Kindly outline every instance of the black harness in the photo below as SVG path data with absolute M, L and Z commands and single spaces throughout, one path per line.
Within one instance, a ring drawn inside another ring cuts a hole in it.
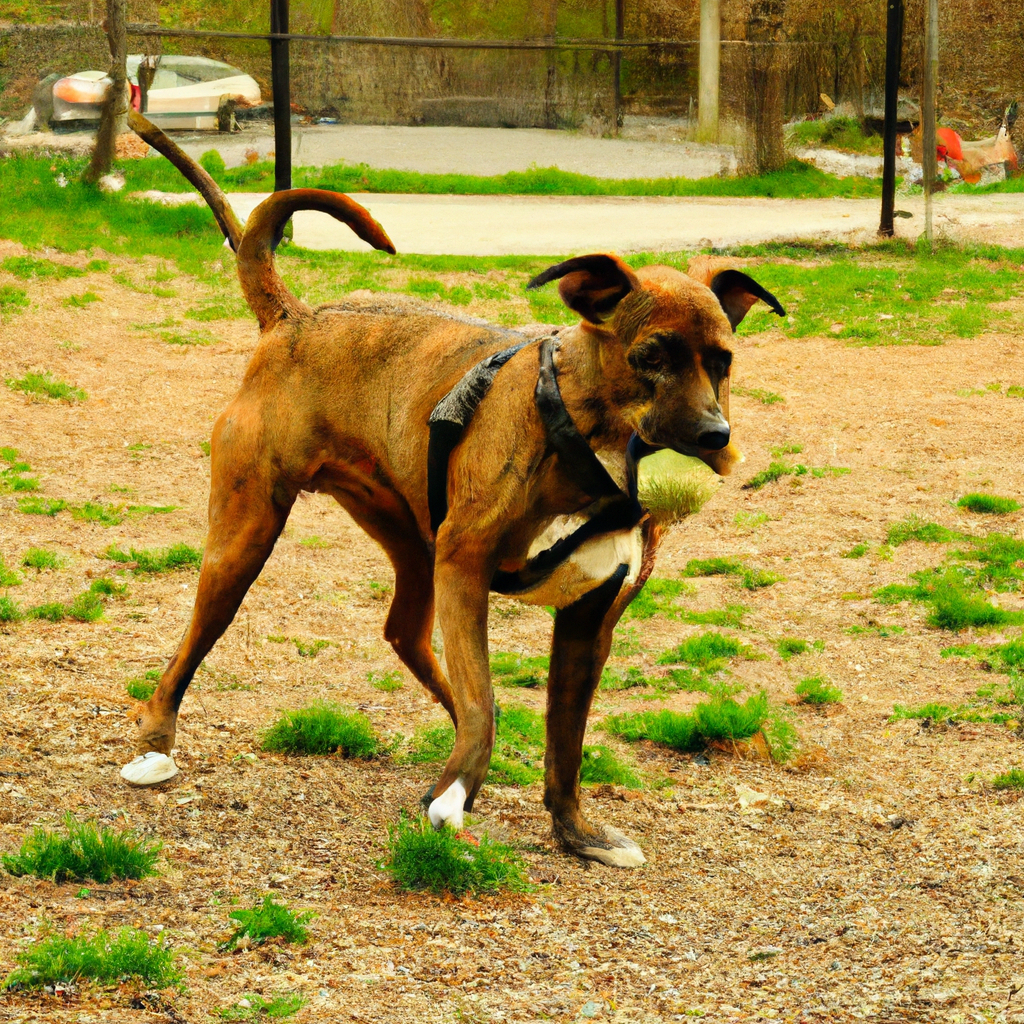
M 577 428 L 562 401 L 553 357 L 558 345 L 554 335 L 542 338 L 539 349 L 540 370 L 535 391 L 535 402 L 546 433 L 548 454 L 558 455 L 560 470 L 582 491 L 592 499 L 593 514 L 579 528 L 534 557 L 519 572 L 496 571 L 490 589 L 502 594 L 516 594 L 534 589 L 586 541 L 603 534 L 631 529 L 645 514 L 637 498 L 637 462 L 655 450 L 633 433 L 626 450 L 627 491 L 620 489 Z M 467 372 L 460 382 L 436 405 L 429 419 L 428 472 L 428 503 L 432 529 L 435 534 L 447 515 L 447 473 L 450 456 L 501 367 L 530 341 L 524 341 L 487 358 Z

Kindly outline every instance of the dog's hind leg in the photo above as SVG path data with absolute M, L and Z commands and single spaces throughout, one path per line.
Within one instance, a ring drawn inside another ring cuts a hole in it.
M 435 612 L 433 570 L 433 563 L 428 547 L 420 536 L 415 518 L 409 509 L 392 495 L 376 492 L 370 502 L 357 501 L 351 494 L 337 495 L 337 499 L 360 527 L 384 549 L 395 571 L 395 591 L 384 628 L 385 638 L 415 677 L 447 711 L 454 723 L 457 717 L 450 686 L 431 647 L 431 637 Z
M 553 835 L 568 852 L 613 866 L 634 867 L 646 862 L 638 845 L 614 829 L 594 827 L 581 812 L 579 779 L 584 735 L 592 699 L 610 649 L 614 627 L 631 600 L 639 592 L 653 568 L 654 553 L 661 535 L 658 527 L 649 520 L 644 525 L 644 554 L 637 581 L 622 587 L 625 566 L 609 580 L 573 604 L 556 612 L 548 688 L 544 802 L 552 815 Z
M 285 523 L 295 497 L 291 490 L 270 477 L 263 464 L 246 465 L 235 458 L 249 446 L 225 441 L 221 430 L 220 445 L 215 431 L 210 504 L 210 523 L 191 621 L 184 638 L 165 669 L 155 693 L 143 707 L 136 749 L 138 756 L 121 771 L 126 780 L 138 785 L 154 784 L 173 776 L 178 771 L 170 755 L 174 745 L 178 710 L 192 677 L 208 652 L 230 624 L 245 595 L 266 562 Z

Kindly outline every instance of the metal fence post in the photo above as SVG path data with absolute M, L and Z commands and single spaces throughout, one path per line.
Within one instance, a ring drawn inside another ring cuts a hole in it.
M 291 189 L 291 121 L 289 39 L 271 39 L 270 44 L 275 143 L 275 191 Z M 289 0 L 271 0 L 270 32 L 287 34 L 289 30 Z
M 895 173 L 899 75 L 900 71 L 904 15 L 904 0 L 887 0 L 886 66 L 885 71 L 885 110 L 883 136 L 883 176 L 881 214 L 879 234 L 888 237 L 894 236 Z

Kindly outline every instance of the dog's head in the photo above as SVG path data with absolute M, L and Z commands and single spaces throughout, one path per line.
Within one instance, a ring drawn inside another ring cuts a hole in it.
M 571 259 L 542 272 L 528 284 L 531 289 L 558 278 L 560 294 L 566 305 L 584 317 L 583 329 L 613 336 L 621 344 L 625 362 L 614 383 L 616 402 L 626 420 L 646 443 L 698 457 L 724 476 L 740 458 L 730 441 L 728 381 L 732 359 L 731 335 L 755 302 L 763 299 L 779 316 L 785 313 L 777 299 L 727 260 L 713 257 L 696 257 L 687 275 L 667 266 L 652 266 L 635 271 L 612 255 L 589 255 Z

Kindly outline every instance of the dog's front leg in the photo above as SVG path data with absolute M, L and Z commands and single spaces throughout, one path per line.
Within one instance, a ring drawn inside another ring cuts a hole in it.
M 625 568 L 593 591 L 556 614 L 549 673 L 545 765 L 545 803 L 552 815 L 553 834 L 567 852 L 616 867 L 635 867 L 646 862 L 638 844 L 613 828 L 592 826 L 581 812 L 579 779 L 584 738 L 590 706 L 608 656 L 616 623 L 651 573 L 661 533 L 657 525 L 648 519 L 643 526 L 644 551 L 639 576 L 632 584 L 622 585 Z
M 445 659 L 456 712 L 456 741 L 441 778 L 434 788 L 428 814 L 435 829 L 447 824 L 457 828 L 462 827 L 464 811 L 472 809 L 473 801 L 487 774 L 494 740 L 494 709 L 488 657 L 487 626 L 489 587 L 493 568 L 482 547 L 462 540 L 458 543 L 445 543 L 444 527 L 438 538 L 435 584 L 438 616 L 445 643 Z

